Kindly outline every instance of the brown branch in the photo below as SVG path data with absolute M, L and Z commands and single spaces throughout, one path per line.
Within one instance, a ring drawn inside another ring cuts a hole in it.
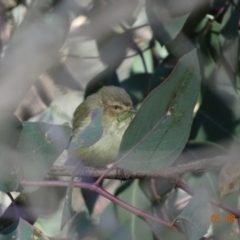
M 199 160 L 188 163 L 170 167 L 166 169 L 157 172 L 147 173 L 141 173 L 125 170 L 113 169 L 104 177 L 111 179 L 116 179 L 123 180 L 134 179 L 157 178 L 163 178 L 173 180 L 175 181 L 179 179 L 179 177 L 189 172 L 197 172 L 206 170 L 211 169 L 221 168 L 228 160 L 230 156 L 218 156 L 213 158 L 203 159 Z M 99 168 L 87 167 L 80 169 L 78 169 L 77 174 L 74 167 L 58 166 L 53 166 L 49 171 L 48 175 L 53 176 L 73 176 L 73 170 L 75 171 L 74 175 L 78 177 L 86 176 L 90 176 L 98 178 L 103 175 L 102 174 L 106 172 L 106 168 Z

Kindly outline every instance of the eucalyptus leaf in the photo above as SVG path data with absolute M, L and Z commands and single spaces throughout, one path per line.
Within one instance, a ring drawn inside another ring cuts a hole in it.
M 209 203 L 207 191 L 204 189 L 198 189 L 196 193 L 189 202 L 187 206 L 186 206 L 178 217 L 178 219 L 184 230 L 188 240 L 198 240 L 205 235 L 209 227 L 211 222 L 210 221 L 212 213 L 212 211 L 210 203 Z
M 45 123 L 37 122 L 23 122 L 23 128 L 20 137 L 18 146 L 22 157 L 21 166 L 21 170 L 25 180 L 31 180 L 40 181 L 44 179 L 50 168 L 56 160 L 68 145 L 71 133 L 71 128 L 65 125 L 54 125 Z M 32 191 L 38 187 L 33 187 L 21 186 L 26 191 Z
M 230 66 L 232 72 L 233 71 L 235 75 L 236 74 L 238 69 L 238 58 L 239 38 L 238 28 L 239 16 L 239 12 L 237 8 L 232 4 L 230 4 L 226 12 L 223 17 L 222 23 L 221 24 L 221 28 L 219 37 L 222 53 L 224 57 Z M 235 2 L 237 6 L 240 7 L 240 2 L 239 0 Z
M 8 229 L 5 230 L 0 233 L 0 240 L 19 239 L 17 240 L 35 239 L 42 240 L 46 240 L 50 239 L 48 238 L 39 230 L 28 223 L 22 219 L 20 219 L 18 224 L 17 227 L 13 228 L 13 226 L 9 226 L 9 231 L 11 229 L 13 231 L 7 232 L 8 230 Z M 13 224 L 15 227 L 15 223 Z M 5 233 L 6 231 L 7 233 Z
M 158 224 L 157 223 L 152 221 L 148 221 L 154 233 L 158 240 L 163 240 L 167 239 L 172 240 L 178 239 L 176 240 L 186 240 L 186 236 L 185 236 L 181 233 L 168 227 Z
M 0 144 L 5 146 L 9 146 L 10 147 L 15 148 L 17 145 L 22 127 L 22 124 L 16 116 L 7 112 L 2 112 L 0 118 Z
M 152 239 L 152 233 L 147 223 L 137 216 L 122 208 L 115 204 L 110 203 L 104 211 L 101 216 L 99 225 L 101 234 L 104 236 L 104 239 L 111 239 L 115 240 L 126 239 L 134 239 L 139 240 Z M 143 193 L 139 187 L 138 180 L 134 180 L 131 185 L 126 187 L 125 191 L 116 191 L 119 193 L 117 197 L 131 205 L 142 210 L 150 212 L 151 210 L 151 204 L 150 202 Z
M 97 109 L 93 109 L 91 117 L 91 122 L 84 130 L 79 133 L 74 137 L 69 146 L 69 150 L 74 149 L 78 149 L 82 147 L 87 147 L 92 145 L 98 141 L 101 137 L 103 132 L 102 122 L 103 108 L 95 108 Z
M 97 44 L 100 56 L 102 62 L 109 66 L 113 67 L 113 68 L 120 65 L 124 59 L 126 55 L 126 51 L 129 44 L 129 40 L 128 37 L 127 32 L 126 32 L 119 34 L 114 32 L 110 32 L 109 34 L 104 36 L 104 38 L 97 40 Z
M 32 84 L 39 76 L 41 74 L 49 69 L 57 60 L 59 56 L 59 51 L 64 42 L 70 27 L 69 14 L 69 8 L 73 1 L 53 1 L 56 3 L 52 8 L 50 0 L 44 0 L 40 1 L 34 1 L 24 19 L 18 28 L 14 32 L 11 38 L 5 55 L 1 62 L 0 69 L 1 86 L 0 91 L 0 95 L 5 97 L 0 100 L 0 108 L 5 110 L 6 104 L 11 104 L 11 109 L 15 110 Z M 12 86 L 18 90 L 11 94 L 6 94 L 12 92 Z
M 124 134 L 120 149 L 119 159 L 123 159 L 118 167 L 130 170 L 145 173 L 161 170 L 171 165 L 179 155 L 183 149 L 188 139 L 191 127 L 193 116 L 193 110 L 199 93 L 200 75 L 196 49 L 180 59 L 173 72 L 161 85 L 153 90 L 150 95 L 146 98 L 137 114 Z
M 7 147 L 0 145 L 0 191 L 4 192 L 8 192 L 15 191 L 17 190 L 20 182 L 21 174 L 19 166 L 19 158 L 18 154 L 15 150 L 7 148 Z
M 20 180 L 19 161 L 19 155 L 17 151 L 17 145 L 21 131 L 22 125 L 18 118 L 13 115 L 9 113 L 3 112 L 0 117 L 0 191 L 5 192 L 9 192 L 14 191 L 18 188 Z

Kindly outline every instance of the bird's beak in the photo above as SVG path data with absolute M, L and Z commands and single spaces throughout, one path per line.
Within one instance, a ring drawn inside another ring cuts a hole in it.
M 128 110 L 128 112 L 137 113 L 137 110 L 136 109 L 132 107 L 132 108 Z

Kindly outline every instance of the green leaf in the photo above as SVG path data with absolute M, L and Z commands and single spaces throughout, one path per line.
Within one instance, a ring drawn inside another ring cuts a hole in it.
M 200 75 L 196 49 L 180 59 L 173 72 L 167 80 L 158 87 L 154 89 L 150 95 L 146 98 L 137 114 L 124 134 L 120 149 L 119 159 L 125 159 L 119 165 L 119 167 L 130 170 L 145 173 L 157 171 L 170 166 L 179 155 L 183 149 L 189 137 L 193 115 L 193 111 L 199 91 Z
M 15 148 L 18 142 L 22 126 L 21 122 L 19 121 L 17 117 L 11 114 L 5 112 L 1 114 L 0 119 L 0 144 L 2 145 L 9 146 Z
M 82 211 L 82 212 L 77 213 L 74 217 L 69 226 L 67 234 L 68 238 L 69 239 L 73 240 L 86 239 L 102 239 L 100 235 L 99 237 L 99 232 L 97 231 L 97 227 L 93 220 L 89 218 L 88 214 L 86 212 Z
M 160 179 L 145 179 L 139 180 L 139 185 L 141 189 L 148 199 L 153 203 L 159 202 L 162 200 L 164 201 L 165 198 L 173 188 L 174 186 L 174 184 L 169 182 L 170 181 L 166 179 L 162 179 L 158 178 Z
M 73 183 L 73 178 L 70 179 L 69 184 L 66 193 L 65 200 L 63 208 L 62 216 L 61 227 L 61 231 L 65 225 L 68 221 L 69 220 L 75 215 L 75 212 L 72 207 L 72 199 Z
M 44 178 L 55 161 L 61 154 L 68 145 L 71 133 L 71 128 L 65 125 L 54 125 L 45 123 L 37 122 L 24 122 L 19 142 L 19 149 L 21 153 L 22 159 L 21 166 L 21 170 L 25 180 L 32 180 L 39 181 L 44 179 Z M 37 187 L 31 187 L 23 186 L 23 189 L 26 191 L 37 189 Z
M 20 160 L 17 152 L 13 150 L 0 145 L 0 191 L 4 192 L 8 192 L 15 191 L 18 189 L 20 181 L 21 173 L 21 171 L 19 171 L 19 163 L 18 161 Z
M 5 112 L 0 115 L 0 191 L 7 192 L 15 191 L 18 188 L 20 180 L 19 163 L 19 155 L 16 149 L 20 134 L 22 126 L 21 122 L 13 115 Z
M 101 137 L 103 132 L 102 122 L 103 108 L 97 108 L 92 111 L 91 119 L 91 123 L 82 131 L 75 136 L 71 142 L 69 146 L 69 149 L 78 149 L 82 147 L 87 147 L 92 145 L 98 141 Z
M 186 240 L 186 236 L 185 236 L 181 233 L 170 228 L 156 223 L 156 222 L 151 221 L 149 224 L 150 224 L 151 228 L 153 231 L 158 240 L 164 239 L 175 240 L 173 239 L 182 240 Z
M 211 205 L 210 204 L 208 200 L 208 195 L 206 190 L 204 189 L 199 189 L 189 202 L 187 206 L 186 206 L 178 217 L 179 220 L 187 236 L 187 239 L 192 240 L 198 240 L 205 235 L 210 225 L 210 221 L 212 213 Z
M 152 237 L 151 229 L 148 227 L 147 223 L 137 216 L 124 209 L 113 203 L 110 203 L 101 216 L 99 224 L 101 232 L 104 236 L 104 239 L 108 239 L 108 238 L 116 240 L 125 239 L 136 239 L 140 240 L 151 239 Z M 138 185 L 138 180 L 135 181 L 123 191 L 117 197 L 131 205 L 144 211 L 150 211 L 151 207 L 151 203 L 146 197 L 141 190 Z
M 230 4 L 226 12 L 223 17 L 222 24 L 221 22 L 221 27 L 219 39 L 221 47 L 222 53 L 224 57 L 230 66 L 231 70 L 236 74 L 238 69 L 238 45 L 239 37 L 238 28 L 239 14 L 239 10 L 232 4 Z M 240 7 L 240 1 L 237 1 L 237 6 Z
M 5 234 L 4 235 L 3 230 L 0 235 L 0 240 L 18 239 L 19 240 L 36 239 L 41 240 L 45 240 L 49 239 L 45 236 L 44 236 L 42 232 L 36 228 L 32 226 L 28 223 L 22 219 L 20 219 L 18 224 L 16 228 L 12 231 L 8 232 Z M 9 228 L 4 230 L 4 232 L 5 232 L 13 228 L 11 225 Z M 15 222 L 13 225 L 15 226 Z

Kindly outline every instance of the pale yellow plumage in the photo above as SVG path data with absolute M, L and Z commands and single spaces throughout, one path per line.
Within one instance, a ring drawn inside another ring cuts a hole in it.
M 132 102 L 129 96 L 125 90 L 121 88 L 112 86 L 102 88 L 96 93 L 87 97 L 87 99 L 82 103 L 81 103 L 75 111 L 73 119 L 73 140 L 77 133 L 78 133 L 87 127 L 91 122 L 91 116 L 92 110 L 101 107 L 103 108 L 103 115 L 102 119 L 103 133 L 99 141 L 88 147 L 83 147 L 78 149 L 73 153 L 80 158 L 83 163 L 89 166 L 105 166 L 115 161 L 117 157 L 123 134 L 129 125 L 132 119 L 133 114 L 125 119 L 128 113 L 132 111 Z M 119 121 L 119 117 L 124 120 Z

